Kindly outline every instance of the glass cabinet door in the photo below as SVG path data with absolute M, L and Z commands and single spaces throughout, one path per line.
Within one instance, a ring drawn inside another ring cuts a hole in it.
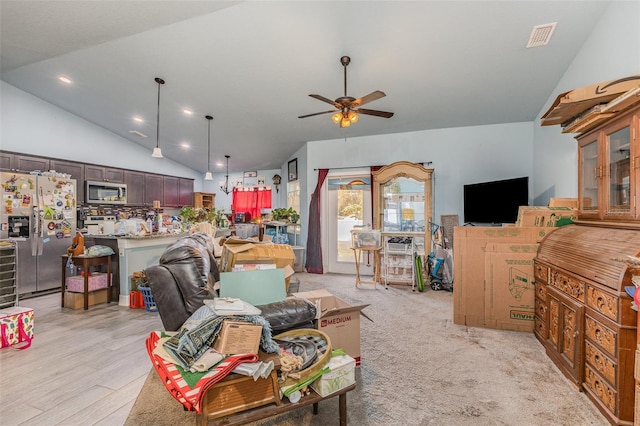
M 433 169 L 426 169 L 422 165 L 405 161 L 399 161 L 383 167 L 372 173 L 373 181 L 373 193 L 374 229 L 378 229 L 385 233 L 400 233 L 410 236 L 417 251 L 429 253 L 431 246 L 430 242 L 431 222 L 433 218 Z
M 600 175 L 600 169 L 598 166 L 598 139 L 592 139 L 581 145 L 579 149 L 580 169 L 579 183 L 580 199 L 579 201 L 582 212 L 586 214 L 597 214 L 599 205 L 598 196 L 598 182 Z
M 628 125 L 606 135 L 607 159 L 608 187 L 606 215 L 629 215 L 631 212 L 631 191 L 630 168 L 631 163 L 630 146 L 630 126 Z
M 381 185 L 382 208 L 379 213 L 382 215 L 381 220 L 381 228 L 382 232 L 424 232 L 425 228 L 424 193 L 424 183 L 408 177 L 396 177 Z

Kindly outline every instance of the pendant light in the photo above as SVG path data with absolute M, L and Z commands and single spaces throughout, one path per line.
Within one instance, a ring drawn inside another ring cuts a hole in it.
M 225 182 L 221 182 L 220 187 L 221 191 L 228 195 L 231 191 L 229 188 L 229 170 L 228 172 L 229 165 L 229 161 L 230 155 L 225 155 L 226 161 L 226 169 Z
M 157 158 L 162 158 L 163 156 L 161 150 L 159 146 L 159 127 L 160 105 L 160 86 L 166 83 L 163 79 L 156 77 L 155 80 L 158 85 L 157 109 L 157 119 L 156 146 L 153 150 L 152 157 Z
M 210 138 L 211 132 L 211 121 L 213 117 L 209 115 L 204 116 L 208 121 L 208 146 L 207 167 L 207 171 L 205 175 L 204 180 L 213 180 L 212 174 L 210 171 L 210 156 L 211 142 Z

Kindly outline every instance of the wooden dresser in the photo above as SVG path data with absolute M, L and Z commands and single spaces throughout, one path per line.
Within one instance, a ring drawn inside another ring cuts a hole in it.
M 636 348 L 636 331 L 637 313 L 631 308 L 632 298 L 625 293 L 625 286 L 631 286 L 631 276 L 639 272 L 623 261 L 616 260 L 638 255 L 640 251 L 640 228 L 635 229 L 594 224 L 575 224 L 562 227 L 551 233 L 541 242 L 534 263 L 534 272 L 536 281 L 535 318 L 535 335 L 544 346 L 548 355 L 562 372 L 579 390 L 583 390 L 613 425 L 632 425 L 634 420 L 635 385 L 634 380 L 634 360 Z

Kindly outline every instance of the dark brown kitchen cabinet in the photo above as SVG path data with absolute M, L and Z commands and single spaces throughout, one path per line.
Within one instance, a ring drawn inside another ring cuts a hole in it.
M 165 176 L 163 178 L 163 198 L 159 200 L 161 200 L 162 206 L 167 207 L 179 207 L 179 177 Z
M 28 173 L 35 170 L 46 171 L 50 170 L 50 160 L 47 158 L 29 156 L 21 155 L 14 155 L 14 167 L 15 171 L 22 173 Z
M 84 203 L 85 199 L 85 187 L 84 183 L 85 179 L 84 174 L 84 164 L 82 163 L 51 159 L 50 162 L 51 169 L 59 173 L 65 173 L 71 175 L 71 178 L 76 180 L 77 187 L 76 190 L 77 203 Z
M 124 182 L 127 186 L 127 204 L 138 205 L 144 204 L 144 195 L 145 173 L 140 172 L 125 170 L 124 175 Z
M 181 178 L 179 180 L 179 203 L 180 207 L 187 206 L 193 206 L 194 200 L 194 183 L 193 179 Z
M 0 170 L 10 171 L 14 169 L 14 154 L 4 152 L 0 152 Z
M 153 201 L 159 200 L 161 205 L 163 204 L 163 197 L 164 193 L 163 182 L 163 175 L 149 174 L 145 174 L 144 179 L 145 184 L 144 197 L 144 204 L 153 205 Z
M 95 165 L 91 165 L 87 164 L 85 167 L 85 179 L 92 181 L 102 181 L 118 183 L 124 183 L 124 169 L 111 168 Z

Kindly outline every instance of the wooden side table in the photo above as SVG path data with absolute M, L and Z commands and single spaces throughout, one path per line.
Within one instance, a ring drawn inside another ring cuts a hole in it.
M 200 425 L 219 426 L 234 426 L 243 425 L 263 419 L 275 416 L 307 406 L 313 405 L 313 414 L 318 414 L 319 402 L 333 398 L 337 396 L 339 399 L 339 422 L 340 426 L 347 426 L 347 404 L 346 393 L 356 388 L 356 383 L 349 386 L 327 396 L 323 397 L 311 390 L 310 394 L 305 396 L 298 403 L 291 403 L 288 399 L 284 398 L 279 405 L 272 404 L 240 412 L 218 419 L 209 420 L 206 415 L 197 415 L 196 424 Z
M 379 253 L 382 247 L 353 247 L 351 248 L 354 252 L 356 269 L 356 288 L 360 284 L 373 284 L 375 289 L 380 280 L 379 265 Z M 365 280 L 361 279 L 360 274 L 360 264 L 361 258 L 363 253 L 373 253 L 373 263 L 374 267 L 373 276 L 372 280 Z
M 71 256 L 71 259 L 76 266 L 81 267 L 84 272 L 84 310 L 88 310 L 89 290 L 88 291 L 89 275 L 89 268 L 93 266 L 98 266 L 107 265 L 107 303 L 111 303 L 111 289 L 112 285 L 111 274 L 111 255 L 95 256 L 83 256 Z M 61 306 L 64 307 L 66 280 L 66 264 L 69 258 L 69 255 L 61 255 L 62 266 L 61 299 Z

